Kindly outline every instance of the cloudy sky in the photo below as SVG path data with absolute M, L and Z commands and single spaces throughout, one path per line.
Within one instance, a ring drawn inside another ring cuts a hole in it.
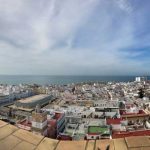
M 148 0 L 35 0 L 0 0 L 0 74 L 23 74 L 68 75 L 125 75 L 146 74 L 150 74 L 150 1 Z

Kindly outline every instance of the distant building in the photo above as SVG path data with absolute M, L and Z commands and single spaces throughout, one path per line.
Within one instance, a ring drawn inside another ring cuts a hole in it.
M 108 101 L 104 100 L 106 101 L 102 100 L 104 101 L 96 100 L 98 101 L 94 101 L 94 107 L 105 108 L 119 108 L 119 102 L 117 101 L 112 101 L 114 100 Z
M 37 105 L 35 110 L 36 111 L 32 113 L 32 131 L 33 133 L 42 135 L 47 136 L 47 113 L 40 110 L 40 106 L 38 105 Z
M 148 129 L 140 129 L 140 130 L 126 131 L 118 131 L 120 132 L 117 131 L 113 132 L 112 137 L 114 139 L 118 138 L 122 138 L 134 136 L 150 136 L 150 130 Z
M 135 80 L 136 82 L 140 82 L 148 80 L 147 79 L 147 77 L 136 77 Z
M 145 113 L 145 111 L 134 106 L 135 107 L 131 106 L 126 106 L 126 109 L 120 109 L 120 114 L 122 119 L 125 119 L 129 121 L 135 121 L 139 120 L 143 121 L 144 120 L 148 120 L 149 118 L 149 114 Z
M 52 96 L 45 94 L 39 94 L 41 95 L 37 95 L 33 96 L 23 99 L 20 100 L 15 102 L 15 106 L 17 107 L 28 108 L 28 109 L 35 108 L 37 104 L 38 104 L 42 105 L 40 106 L 48 104 L 49 102 L 52 98 Z
M 9 95 L 0 95 L 0 105 L 4 104 L 9 103 L 11 102 L 11 98 L 10 100 Z
M 48 119 L 47 117 L 48 123 L 48 136 L 52 138 L 56 138 L 59 134 L 59 133 L 63 132 L 63 131 L 65 127 L 65 114 L 63 113 L 58 112 L 54 112 L 54 114 L 52 115 L 48 115 Z
M 88 133 L 86 135 L 86 139 L 89 140 L 104 139 L 110 139 L 110 131 L 109 126 L 89 126 L 88 129 Z
M 25 130 L 30 131 L 31 131 L 32 127 L 32 122 L 28 119 L 24 119 L 16 123 L 17 127 L 18 127 Z

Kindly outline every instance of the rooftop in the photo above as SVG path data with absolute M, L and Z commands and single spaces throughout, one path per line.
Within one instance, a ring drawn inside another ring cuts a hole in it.
M 19 102 L 24 103 L 28 103 L 40 100 L 45 98 L 49 96 L 50 95 L 44 94 L 39 94 L 41 95 L 37 95 L 26 98 L 19 100 Z
M 143 136 L 131 137 L 123 138 L 108 140 L 94 140 L 88 141 L 83 140 L 79 141 L 62 141 L 50 139 L 42 136 L 36 135 L 32 133 L 18 128 L 14 126 L 8 124 L 2 121 L 0 121 L 0 150 L 5 150 L 3 149 L 10 150 L 71 150 L 99 150 L 97 149 L 105 150 L 108 145 L 110 145 L 110 150 L 120 150 L 121 147 L 121 150 L 149 150 L 150 148 L 150 137 L 148 136 Z
M 16 101 L 15 102 L 15 107 L 20 108 L 18 107 L 22 108 L 20 107 L 24 108 L 31 109 L 35 108 L 38 103 L 41 107 L 42 106 L 49 103 L 50 100 L 52 100 L 52 96 L 45 94 L 39 94 L 41 95 L 37 95 L 33 96 L 23 99 Z
M 88 131 L 89 134 L 96 133 L 109 133 L 109 131 L 108 127 L 104 127 L 96 126 L 89 126 Z
M 121 124 L 122 119 L 121 118 L 117 118 L 113 119 L 114 118 L 109 118 L 106 120 L 108 125 L 115 124 Z

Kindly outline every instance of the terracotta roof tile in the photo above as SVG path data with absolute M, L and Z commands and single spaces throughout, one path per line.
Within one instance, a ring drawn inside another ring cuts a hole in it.
M 2 127 L 6 125 L 7 125 L 7 123 L 0 120 L 0 127 Z
M 19 143 L 21 142 L 21 140 L 11 135 L 1 140 L 0 141 L 0 150 L 10 150 L 14 147 Z
M 15 136 L 23 140 L 35 145 L 38 145 L 40 142 L 44 137 L 39 135 L 36 135 L 30 132 L 20 129 L 14 133 L 12 134 Z
M 137 136 L 136 138 L 134 137 L 129 137 L 125 138 L 127 145 L 129 148 L 136 148 L 141 147 L 144 146 L 142 147 L 149 146 L 150 148 L 150 141 L 149 137 L 143 136 Z
M 56 147 L 59 141 L 57 140 L 50 139 L 48 138 L 44 138 L 38 146 L 36 150 L 54 150 Z
M 150 150 L 150 147 L 143 147 L 139 150 Z
M 60 141 L 60 142 L 57 147 L 56 150 L 85 150 L 86 145 L 86 141 Z
M 17 130 L 18 130 L 18 128 L 14 126 L 10 125 L 6 125 L 0 128 L 0 140 L 8 136 Z
M 94 150 L 95 145 L 95 141 L 93 140 L 89 140 L 87 144 L 86 150 Z
M 127 147 L 126 143 L 124 139 L 124 138 L 120 139 L 116 139 L 112 140 L 114 141 L 115 150 L 128 150 Z
M 113 140 L 105 139 L 107 140 L 97 140 L 96 143 L 96 150 L 99 149 L 104 150 L 108 147 L 106 146 L 110 146 L 110 150 L 114 150 L 114 145 Z
M 60 141 L 51 139 L 38 135 L 36 135 L 31 132 L 26 131 L 21 129 L 19 129 L 16 127 L 0 121 L 0 126 L 1 124 L 0 131 L 0 150 L 34 150 L 32 149 L 41 150 L 99 150 L 97 149 L 106 150 L 107 145 L 110 145 L 110 150 L 150 150 L 150 137 L 148 136 L 141 136 L 131 137 L 116 139 L 108 140 L 110 139 L 105 140 L 101 140 L 93 141 L 95 140 L 87 141 L 86 140 L 80 141 Z
M 32 144 L 25 141 L 22 141 L 22 142 L 17 145 L 17 146 L 12 149 L 14 150 L 34 150 L 36 148 L 35 145 Z

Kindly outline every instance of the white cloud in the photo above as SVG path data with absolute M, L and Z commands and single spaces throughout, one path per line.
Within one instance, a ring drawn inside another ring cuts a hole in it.
M 130 4 L 129 0 L 115 0 L 121 10 L 122 9 L 124 11 L 128 12 L 126 13 L 131 13 L 133 10 L 133 8 Z
M 126 57 L 130 54 L 121 50 L 128 47 L 135 43 L 136 43 L 134 37 L 134 27 L 131 20 L 131 16 L 121 16 L 116 10 L 121 10 L 132 15 L 133 8 L 127 0 L 116 0 L 112 1 L 98 0 L 88 0 L 84 1 L 80 0 L 37 0 L 36 3 L 32 0 L 12 0 L 14 1 L 6 0 L 0 0 L 0 68 L 2 73 L 15 74 L 116 74 L 114 73 L 124 74 L 138 72 L 138 68 L 143 65 L 136 60 L 130 60 Z M 86 34 L 81 37 L 89 40 L 85 40 L 87 46 L 83 46 L 83 42 L 77 47 L 73 47 L 76 38 L 80 40 L 80 30 L 85 29 Z M 137 53 L 133 55 L 141 55 Z M 87 30 L 92 28 L 92 30 Z

